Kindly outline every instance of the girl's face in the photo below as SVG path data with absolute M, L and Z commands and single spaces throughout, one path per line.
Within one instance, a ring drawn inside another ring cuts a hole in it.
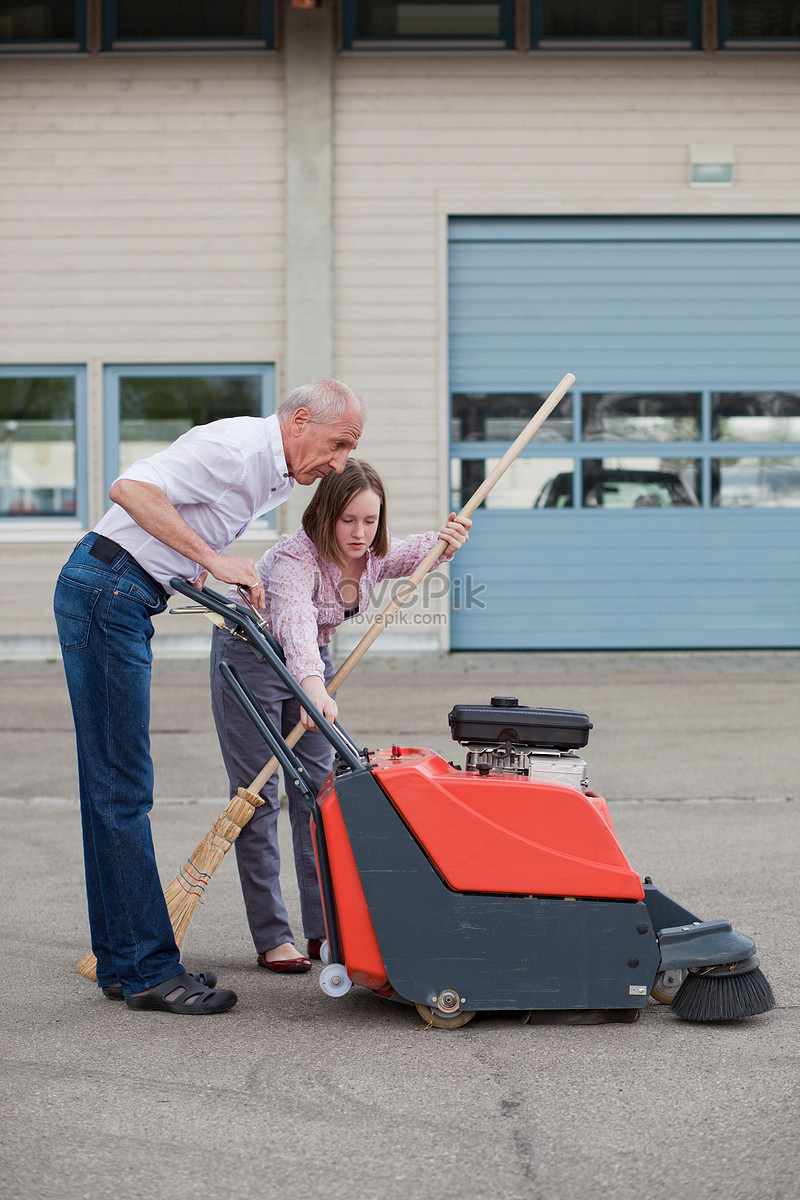
M 381 508 L 381 501 L 377 494 L 369 488 L 351 498 L 336 522 L 334 531 L 337 545 L 348 562 L 355 562 L 361 559 L 371 544 L 377 531 Z

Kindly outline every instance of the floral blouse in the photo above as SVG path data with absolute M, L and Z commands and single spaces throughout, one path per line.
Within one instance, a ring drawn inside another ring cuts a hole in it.
M 345 619 L 345 609 L 338 587 L 342 572 L 338 565 L 322 555 L 302 528 L 294 534 L 282 537 L 258 562 L 257 567 L 265 586 L 265 615 L 268 626 L 283 648 L 288 669 L 298 681 L 314 674 L 324 679 L 324 667 L 318 648 L 329 643 L 334 632 Z M 348 616 L 366 611 L 377 584 L 386 579 L 404 578 L 410 575 L 439 540 L 439 532 L 427 532 L 402 539 L 391 537 L 387 556 L 379 558 L 368 549 L 366 563 L 360 579 L 358 608 L 348 609 Z M 451 559 L 452 553 L 441 557 L 434 566 Z M 230 593 L 233 598 L 238 598 L 234 587 Z

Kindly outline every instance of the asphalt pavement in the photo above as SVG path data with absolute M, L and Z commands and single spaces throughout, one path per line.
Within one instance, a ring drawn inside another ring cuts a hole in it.
M 342 721 L 361 746 L 428 745 L 458 762 L 464 753 L 450 738 L 446 715 L 454 703 L 486 703 L 492 694 L 517 695 L 522 703 L 585 710 L 595 726 L 585 752 L 592 786 L 608 798 L 619 842 L 634 868 L 705 919 L 725 917 L 754 938 L 778 1005 L 771 1014 L 732 1024 L 690 1025 L 652 1000 L 634 1025 L 530 1026 L 509 1015 L 480 1015 L 461 1030 L 428 1029 L 413 1010 L 357 988 L 336 1001 L 317 986 L 318 964 L 309 976 L 277 976 L 256 967 L 232 856 L 222 862 L 191 925 L 183 953 L 187 969 L 212 968 L 241 998 L 232 1013 L 205 1021 L 131 1011 L 104 998 L 74 967 L 88 948 L 72 726 L 60 662 L 0 663 L 0 840 L 3 970 L 0 1187 L 6 1200 L 196 1198 L 371 1197 L 417 1200 L 457 1195 L 469 1200 L 637 1200 L 663 1192 L 733 1200 L 800 1199 L 800 1002 L 796 881 L 800 825 L 800 652 L 480 655 L 367 657 L 339 693 Z M 154 668 L 152 738 L 157 781 L 152 823 L 164 883 L 172 878 L 228 799 L 209 707 L 204 661 L 157 659 Z M 301 944 L 288 824 L 282 817 L 285 896 Z

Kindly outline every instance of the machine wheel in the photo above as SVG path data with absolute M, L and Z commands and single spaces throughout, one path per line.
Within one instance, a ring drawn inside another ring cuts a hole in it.
M 322 943 L 320 949 L 320 958 L 324 966 L 330 964 L 331 960 L 330 948 L 327 938 Z
M 416 1003 L 415 1006 L 420 1017 L 429 1025 L 443 1029 L 454 1029 L 464 1026 L 476 1016 L 476 1010 L 462 1010 L 456 1013 L 448 1015 L 440 1012 L 427 1005 Z
M 651 990 L 650 994 L 659 1004 L 670 1005 L 674 999 L 683 981 L 687 972 L 679 968 L 658 973 Z
M 324 967 L 319 976 L 319 984 L 326 995 L 337 998 L 347 994 L 352 987 L 352 983 L 343 965 L 334 963 Z

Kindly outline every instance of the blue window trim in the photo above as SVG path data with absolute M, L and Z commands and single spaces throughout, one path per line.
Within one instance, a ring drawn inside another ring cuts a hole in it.
M 105 366 L 103 374 L 104 421 L 103 458 L 104 495 L 107 499 L 109 489 L 119 473 L 120 405 L 120 378 L 125 377 L 153 378 L 158 377 L 198 377 L 210 375 L 238 376 L 255 375 L 261 378 L 262 416 L 267 416 L 275 411 L 275 369 L 273 364 L 222 364 L 218 363 L 198 364 L 174 364 L 140 364 L 130 365 L 118 364 Z M 274 522 L 274 514 L 269 513 L 259 521 L 271 528 Z
M 49 39 L 23 39 L 12 41 L 0 42 L 0 54 L 27 53 L 47 53 L 84 52 L 86 48 L 87 10 L 86 0 L 74 0 L 74 34 L 73 38 Z
M 800 49 L 800 37 L 794 38 L 771 38 L 729 39 L 729 5 L 728 0 L 717 0 L 718 40 L 718 49 L 787 50 Z
M 686 0 L 687 16 L 687 37 L 683 39 L 626 37 L 605 38 L 591 35 L 568 37 L 549 38 L 544 36 L 542 5 L 541 0 L 531 0 L 531 49 L 546 49 L 550 47 L 569 48 L 574 44 L 575 48 L 590 50 L 607 48 L 612 49 L 663 49 L 667 48 L 700 50 L 702 42 L 701 0 Z
M 712 218 L 684 216 L 591 216 L 583 217 L 535 216 L 535 223 L 530 216 L 476 217 L 466 214 L 450 216 L 448 235 L 449 242 L 495 241 L 502 242 L 529 241 L 662 241 L 687 240 L 740 242 L 747 239 L 759 240 L 800 241 L 800 222 L 797 215 L 760 217 L 716 216 Z
M 684 393 L 701 394 L 701 435 L 697 440 L 666 442 L 622 441 L 607 442 L 582 440 L 582 391 L 572 389 L 572 438 L 563 441 L 530 443 L 521 451 L 519 458 L 572 458 L 574 462 L 572 512 L 582 504 L 582 461 L 607 458 L 637 458 L 692 459 L 700 461 L 702 485 L 699 508 L 723 511 L 711 503 L 711 465 L 716 460 L 739 457 L 778 458 L 800 458 L 800 441 L 775 442 L 725 441 L 711 438 L 711 396 L 718 391 L 729 391 L 730 387 L 702 389 L 688 386 L 646 390 L 648 395 Z M 508 443 L 495 441 L 471 442 L 451 441 L 450 457 L 462 460 L 500 459 L 508 448 Z M 736 391 L 785 391 L 784 387 L 772 387 L 763 381 L 753 388 L 739 387 Z M 516 394 L 511 389 L 503 394 Z
M 88 427 L 86 367 L 77 365 L 14 365 L 2 364 L 0 368 L 0 378 L 73 378 L 75 385 L 75 468 L 76 508 L 74 516 L 48 515 L 34 518 L 38 523 L 43 522 L 59 526 L 70 523 L 85 528 L 88 520 Z M 26 517 L 21 519 L 13 516 L 0 518 L 1 528 L 22 527 L 23 523 L 29 524 L 32 518 Z
M 168 38 L 164 37 L 132 38 L 118 39 L 117 34 L 117 0 L 103 0 L 102 23 L 102 50 L 111 51 L 116 49 L 133 50 L 171 49 L 193 51 L 202 50 L 275 49 L 275 37 L 274 0 L 261 0 L 261 38 L 215 37 L 206 38 L 194 36 Z
M 357 0 L 341 0 L 341 17 L 342 45 L 344 50 L 453 49 L 515 49 L 515 0 L 498 0 L 500 7 L 500 38 L 452 35 L 389 38 L 359 36 L 357 29 Z

